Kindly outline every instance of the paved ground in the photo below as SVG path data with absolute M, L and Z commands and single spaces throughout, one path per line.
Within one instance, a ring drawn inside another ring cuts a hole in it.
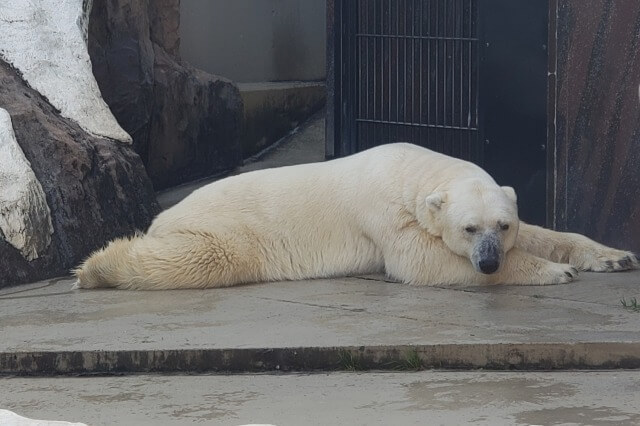
M 343 373 L 300 375 L 166 376 L 141 376 L 39 379 L 25 378 L 3 379 L 0 388 L 0 400 L 4 407 L 29 417 L 82 422 L 92 425 L 180 425 L 184 424 L 237 425 L 252 423 L 268 423 L 281 426 L 316 425 L 536 425 L 640 425 L 640 372 L 615 371 L 611 372 L 535 373 L 452 372 L 390 373 Z
M 614 274 L 583 274 L 580 280 L 569 285 L 538 287 L 505 286 L 444 288 L 416 287 L 387 282 L 380 276 L 263 284 L 205 291 L 128 292 L 70 290 L 72 280 L 65 278 L 0 290 L 0 372 L 7 374 L 93 373 L 142 371 L 269 370 L 273 374 L 180 376 L 171 374 L 104 377 L 0 378 L 0 407 L 31 417 L 86 422 L 90 424 L 241 424 L 255 422 L 281 424 L 492 424 L 640 424 L 640 372 L 636 370 L 531 372 L 450 371 L 282 374 L 287 369 L 368 369 L 408 370 L 417 366 L 497 369 L 640 368 L 640 313 L 624 309 L 619 300 L 640 296 L 640 271 Z M 241 171 L 323 159 L 323 121 L 318 116 L 257 163 L 249 163 Z M 161 204 L 169 207 L 202 183 L 161 194 Z
M 445 288 L 417 287 L 383 281 L 381 277 L 353 278 L 260 284 L 204 291 L 187 290 L 151 292 L 107 290 L 71 290 L 72 280 L 67 279 L 0 290 L 0 341 L 5 351 L 105 350 L 117 342 L 118 348 L 127 350 L 278 347 L 354 345 L 421 345 L 455 343 L 626 341 L 640 342 L 640 314 L 623 309 L 619 300 L 640 294 L 640 272 L 612 274 L 583 274 L 581 281 L 565 285 L 538 287 L 509 286 Z

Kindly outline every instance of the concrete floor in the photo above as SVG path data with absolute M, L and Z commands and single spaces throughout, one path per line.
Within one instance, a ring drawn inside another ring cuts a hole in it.
M 613 342 L 640 342 L 640 313 L 624 310 L 619 299 L 637 296 L 640 291 L 640 271 L 612 274 L 583 274 L 580 281 L 564 285 L 538 287 L 508 286 L 449 288 L 419 287 L 385 282 L 382 277 L 374 277 L 268 283 L 202 291 L 186 290 L 144 292 L 111 290 L 71 290 L 71 278 L 0 290 L 0 342 L 4 351 L 57 351 L 106 350 L 113 344 L 124 350 L 229 348 L 319 346 L 431 345 L 452 343 Z
M 427 372 L 416 373 L 352 373 L 269 375 L 199 376 L 147 376 L 60 378 L 50 379 L 16 378 L 0 380 L 0 400 L 3 407 L 28 417 L 81 422 L 91 425 L 172 425 L 197 424 L 234 426 L 253 423 L 266 423 L 280 426 L 319 425 L 543 425 L 640 425 L 640 373 L 626 371 L 604 372 L 536 373 L 455 372 Z

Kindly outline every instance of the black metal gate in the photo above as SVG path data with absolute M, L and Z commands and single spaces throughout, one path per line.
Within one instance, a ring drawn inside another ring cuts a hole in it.
M 340 156 L 385 143 L 402 141 L 415 143 L 451 155 L 481 163 L 482 155 L 478 124 L 478 52 L 477 0 L 452 0 L 440 1 L 418 0 L 339 0 L 334 3 L 334 12 L 340 14 L 339 43 L 334 44 L 335 68 L 332 104 L 341 109 L 337 117 L 333 140 L 328 143 L 329 155 Z
M 328 158 L 348 155 L 376 145 L 397 142 L 410 142 L 482 165 L 501 184 L 514 186 L 519 195 L 521 217 L 533 223 L 544 224 L 546 211 L 546 182 L 547 80 L 548 0 L 328 0 L 328 65 L 327 140 L 326 153 Z

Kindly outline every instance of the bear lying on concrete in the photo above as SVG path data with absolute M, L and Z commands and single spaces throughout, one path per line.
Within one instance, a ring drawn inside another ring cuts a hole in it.
M 535 285 L 565 283 L 577 278 L 578 270 L 597 271 L 618 271 L 638 267 L 637 255 L 603 246 L 581 235 L 557 232 L 519 222 L 515 194 L 512 188 L 499 186 L 485 171 L 473 164 L 412 145 L 397 143 L 378 147 L 347 157 L 326 162 L 256 171 L 218 181 L 197 190 L 177 205 L 161 213 L 154 221 L 146 234 L 117 240 L 95 253 L 75 271 L 79 288 L 163 289 L 224 287 L 242 283 L 332 277 L 385 271 L 389 277 L 406 283 L 422 285 L 462 284 L 514 284 Z

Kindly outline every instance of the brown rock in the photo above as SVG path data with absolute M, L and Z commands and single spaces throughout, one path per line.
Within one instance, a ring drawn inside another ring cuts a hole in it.
M 123 128 L 130 133 L 134 141 L 134 149 L 139 153 L 156 188 L 160 189 L 198 178 L 215 174 L 235 168 L 241 161 L 240 137 L 243 109 L 239 91 L 233 82 L 199 71 L 179 61 L 179 0 L 95 0 L 89 24 L 89 50 L 95 75 L 104 98 Z
M 147 165 L 148 173 L 158 189 L 226 170 L 241 163 L 241 153 L 238 132 L 242 118 L 242 101 L 237 87 L 226 80 L 178 63 L 159 46 L 154 44 L 155 56 L 155 76 L 154 97 L 155 101 L 152 119 L 150 138 L 153 142 L 150 147 Z
M 153 106 L 153 86 L 154 82 L 153 69 L 154 57 L 153 48 L 150 38 L 150 24 L 148 14 L 148 0 L 133 1 L 103 0 L 94 0 L 89 22 L 88 48 L 92 62 L 93 72 L 105 101 L 123 129 L 129 133 L 133 139 L 134 148 L 144 161 L 147 157 L 151 114 Z
M 179 33 L 180 21 L 180 0 L 155 0 L 150 2 L 149 12 L 151 24 L 151 41 L 161 47 L 170 55 L 175 59 L 179 60 L 180 54 L 180 37 Z
M 122 143 L 90 136 L 74 122 L 64 118 L 38 93 L 27 86 L 14 69 L 0 60 L 0 104 L 11 115 L 17 140 L 42 186 L 51 212 L 54 233 L 48 249 L 37 259 L 29 262 L 15 249 L 0 238 L 0 286 L 42 279 L 66 273 L 92 251 L 113 238 L 131 233 L 135 229 L 144 230 L 159 210 L 153 189 L 138 155 Z

